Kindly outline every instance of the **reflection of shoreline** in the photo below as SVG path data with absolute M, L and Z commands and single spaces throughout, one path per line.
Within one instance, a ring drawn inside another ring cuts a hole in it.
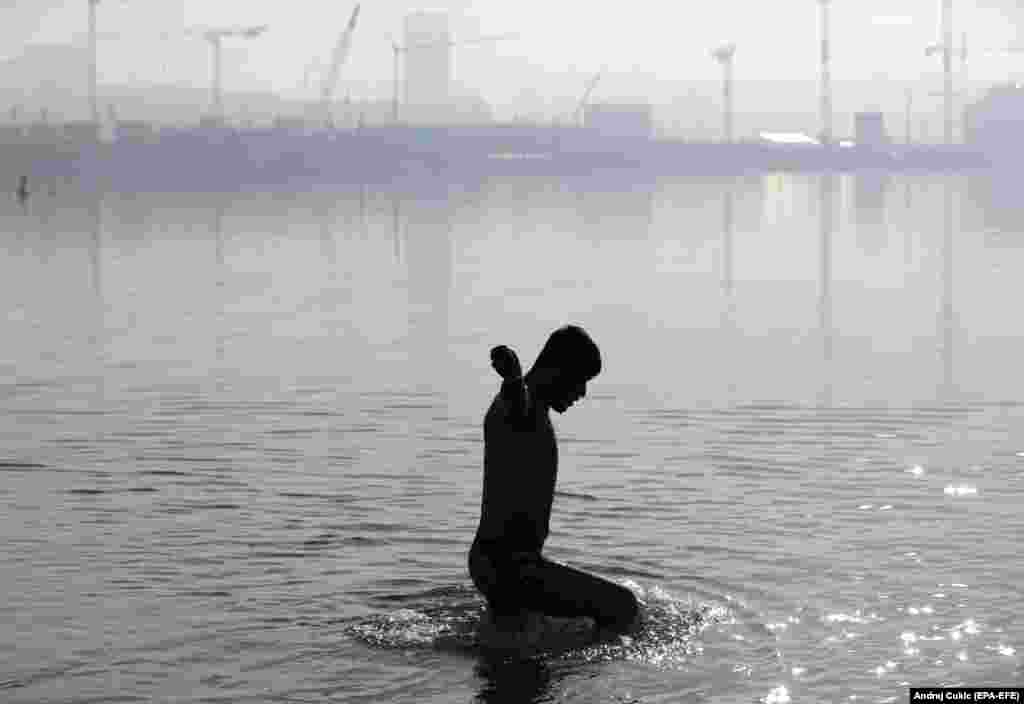
M 734 293 L 735 284 L 734 277 L 734 232 L 735 228 L 734 207 L 736 182 L 730 178 L 725 185 L 722 198 L 722 230 L 721 281 L 723 304 L 721 325 L 726 349 L 731 351 L 727 365 L 727 404 L 735 404 L 737 387 L 735 372 L 740 367 L 737 352 L 740 347 L 740 337 L 736 319 L 736 303 Z
M 224 390 L 224 380 L 222 372 L 225 355 L 225 271 L 223 223 L 226 207 L 226 197 L 222 194 L 215 194 L 216 201 L 214 207 L 215 263 L 215 274 L 216 278 L 215 289 L 216 294 L 215 301 L 216 310 L 215 315 L 215 358 L 217 366 L 215 373 L 215 385 L 219 393 Z
M 985 172 L 971 175 L 966 179 L 964 207 L 970 206 L 969 212 L 972 229 L 984 231 L 987 242 L 993 245 L 1016 247 L 1019 236 L 1024 229 L 1024 200 L 1020 196 L 1019 180 L 1015 172 L 992 170 Z
M 105 387 L 108 339 L 107 334 L 107 303 L 104 285 L 104 266 L 103 259 L 105 218 L 104 213 L 106 193 L 99 190 L 85 192 L 89 237 L 88 247 L 90 285 L 95 305 L 95 317 L 92 329 L 86 337 L 90 352 L 97 367 L 97 395 L 102 404 L 106 396 Z
M 940 319 L 942 339 L 941 347 L 942 353 L 943 381 L 940 395 L 946 400 L 952 400 L 955 395 L 953 376 L 953 333 L 954 321 L 953 274 L 954 201 L 955 175 L 945 174 L 943 186 L 943 254 L 942 295 Z
M 97 192 L 90 195 L 88 199 L 88 208 L 90 228 L 90 275 L 93 292 L 102 310 L 104 306 L 102 279 L 102 240 L 103 218 L 103 192 Z
M 872 170 L 856 172 L 853 176 L 853 201 L 858 243 L 862 251 L 869 255 L 876 256 L 886 248 L 889 235 L 886 214 L 886 197 L 891 176 L 888 172 Z
M 395 220 L 399 228 L 404 230 L 404 250 L 408 284 L 408 356 L 414 377 L 432 385 L 446 388 L 448 381 L 450 295 L 453 279 L 453 258 L 451 228 L 452 216 L 451 195 L 446 188 L 428 196 L 408 199 L 404 204 L 404 221 Z
M 396 264 L 401 264 L 401 238 L 402 234 L 401 229 L 401 200 L 397 192 L 392 195 L 392 212 L 393 238 L 395 261 Z
M 818 178 L 820 261 L 819 284 L 819 330 L 822 346 L 821 388 L 819 406 L 829 409 L 833 406 L 833 354 L 834 332 L 832 318 L 832 241 L 834 233 L 835 199 L 837 188 L 837 177 L 830 173 L 824 173 Z

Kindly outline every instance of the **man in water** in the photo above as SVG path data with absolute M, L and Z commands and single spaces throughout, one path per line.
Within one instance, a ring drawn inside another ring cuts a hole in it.
M 590 617 L 596 622 L 598 636 L 624 633 L 636 627 L 639 617 L 638 601 L 629 589 L 545 558 L 540 554 L 548 534 L 557 473 L 557 444 L 548 409 L 563 413 L 586 393 L 586 383 L 601 371 L 601 358 L 597 346 L 582 328 L 568 324 L 552 333 L 525 379 L 514 351 L 502 345 L 491 350 L 492 365 L 504 379 L 500 390 L 490 405 L 484 421 L 484 476 L 480 523 L 469 555 L 469 571 L 476 588 L 485 596 L 493 625 L 502 632 L 522 629 L 526 615 L 531 612 L 558 617 Z

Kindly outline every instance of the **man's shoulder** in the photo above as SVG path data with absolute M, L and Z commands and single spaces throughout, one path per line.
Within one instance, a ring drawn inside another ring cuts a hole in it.
M 485 415 L 485 426 L 493 424 L 511 427 L 522 427 L 523 423 L 532 426 L 532 421 L 536 419 L 537 412 L 531 396 L 528 392 L 524 395 L 524 399 L 518 404 L 514 403 L 499 391 L 494 396 Z

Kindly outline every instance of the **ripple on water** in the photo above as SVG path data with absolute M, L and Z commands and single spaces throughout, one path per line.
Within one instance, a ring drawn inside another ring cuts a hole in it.
M 470 653 L 496 648 L 505 656 L 531 657 L 540 654 L 586 661 L 613 660 L 641 662 L 658 667 L 678 668 L 701 649 L 697 637 L 707 627 L 728 618 L 728 608 L 682 601 L 658 586 L 646 589 L 631 579 L 622 583 L 634 592 L 641 604 L 643 619 L 642 629 L 635 634 L 597 643 L 593 642 L 593 622 L 588 619 L 532 619 L 530 632 L 520 634 L 510 641 L 504 636 L 493 644 L 481 640 L 487 614 L 483 603 L 473 590 L 464 586 L 435 588 L 412 593 L 378 594 L 372 598 L 379 603 L 400 604 L 400 608 L 355 621 L 345 627 L 349 637 L 372 647 L 402 650 L 433 649 Z

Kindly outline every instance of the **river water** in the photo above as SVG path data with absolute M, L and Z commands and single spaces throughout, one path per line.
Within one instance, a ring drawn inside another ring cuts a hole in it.
M 868 173 L 839 175 L 759 174 L 733 178 L 648 181 L 627 174 L 572 184 L 534 177 L 291 193 L 173 194 L 56 192 L 0 201 L 0 488 L 1 698 L 7 702 L 898 702 L 912 685 L 1024 685 L 1024 564 L 1018 551 L 1024 527 L 1024 380 L 1018 370 L 1024 347 L 1024 208 L 1008 176 Z M 584 325 L 602 348 L 605 366 L 583 402 L 555 420 L 561 463 L 547 555 L 630 586 L 644 602 L 646 626 L 634 639 L 508 659 L 477 648 L 472 634 L 482 606 L 464 567 L 480 506 L 483 413 L 499 383 L 487 359 L 490 345 L 508 343 L 528 366 L 551 330 L 567 321 Z

